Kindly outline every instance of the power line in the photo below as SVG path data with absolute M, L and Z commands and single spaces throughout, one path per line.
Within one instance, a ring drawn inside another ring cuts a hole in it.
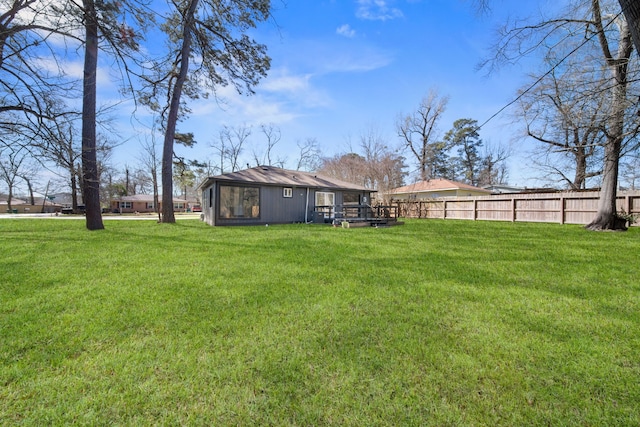
M 475 129 L 479 130 L 505 110 L 517 102 L 537 85 L 545 78 L 558 68 L 563 62 L 593 39 L 599 32 L 593 32 L 593 34 L 572 50 L 567 54 L 558 62 L 514 99 L 501 108 Z M 603 31 L 613 22 L 623 14 L 620 12 L 604 26 Z

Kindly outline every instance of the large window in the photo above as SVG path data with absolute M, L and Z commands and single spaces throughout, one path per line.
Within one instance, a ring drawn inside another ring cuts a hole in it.
M 343 204 L 346 205 L 356 205 L 360 204 L 360 193 L 345 192 L 343 196 Z
M 220 193 L 219 210 L 218 214 L 220 218 L 259 218 L 259 208 L 260 204 L 259 195 L 260 192 L 258 187 L 224 186 L 220 186 Z
M 335 198 L 335 194 L 330 192 L 315 192 L 315 201 L 316 211 L 324 213 L 325 218 L 333 218 L 334 216 Z

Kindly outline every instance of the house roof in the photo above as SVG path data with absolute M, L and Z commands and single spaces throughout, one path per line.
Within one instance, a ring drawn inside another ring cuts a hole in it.
M 204 188 L 210 185 L 215 181 L 224 181 L 237 183 L 258 184 L 282 186 L 346 190 L 367 191 L 372 191 L 365 187 L 313 173 L 283 169 L 271 166 L 260 166 L 252 168 L 210 177 L 205 180 L 199 187 Z
M 394 194 L 417 193 L 433 192 L 444 191 L 465 190 L 479 192 L 490 193 L 492 191 L 470 185 L 446 179 L 438 178 L 419 182 L 405 186 L 393 189 L 390 193 Z
M 146 202 L 150 203 L 154 202 L 154 196 L 145 194 L 135 194 L 137 195 L 124 196 L 117 198 L 112 199 L 113 201 L 128 202 Z M 186 200 L 173 197 L 173 203 L 183 203 L 187 202 Z M 161 203 L 161 196 L 159 196 L 159 200 Z
M 489 190 L 493 193 L 518 193 L 523 191 L 524 189 L 520 187 L 511 186 L 507 185 L 502 185 L 498 184 L 496 185 L 492 185 L 484 186 L 482 187 L 488 190 Z
M 52 195 L 53 197 L 54 202 L 58 204 L 70 206 L 72 205 L 72 194 L 70 193 L 56 193 Z M 77 197 L 77 202 L 79 205 L 83 205 L 82 196 L 81 192 L 78 192 Z
M 21 199 L 12 198 L 11 201 L 12 205 L 21 205 L 26 204 L 26 201 Z M 4 199 L 0 199 L 0 204 L 8 204 L 8 202 L 7 198 L 2 198 Z

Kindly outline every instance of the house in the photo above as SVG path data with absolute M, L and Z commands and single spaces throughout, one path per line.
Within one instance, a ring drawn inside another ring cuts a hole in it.
M 213 226 L 228 225 L 250 225 L 305 222 L 330 222 L 344 206 L 361 206 L 370 203 L 372 191 L 364 187 L 315 174 L 306 172 L 288 170 L 270 166 L 261 166 L 207 178 L 200 186 L 202 193 L 202 209 L 204 221 Z
M 491 184 L 493 185 L 488 185 L 481 187 L 487 190 L 491 191 L 492 194 L 510 194 L 523 192 L 524 188 L 512 186 L 500 184 Z
M 137 194 L 137 195 L 119 197 L 110 201 L 111 212 L 116 213 L 148 213 L 155 212 L 154 205 L 154 195 Z M 174 206 L 174 211 L 188 211 L 188 204 L 186 200 L 174 198 L 173 200 Z M 159 202 L 159 209 L 161 210 L 162 205 L 161 196 Z
M 478 196 L 483 196 L 491 194 L 490 190 L 485 189 L 462 183 L 446 179 L 439 178 L 419 182 L 394 189 L 390 193 L 391 198 L 398 200 L 421 200 L 434 198 L 447 197 Z
M 59 204 L 54 203 L 50 200 L 39 197 L 34 198 L 34 204 L 29 204 L 29 201 L 21 199 L 12 198 L 11 203 L 11 212 L 8 208 L 8 202 L 6 198 L 0 199 L 0 213 L 49 213 L 60 212 L 63 207 Z

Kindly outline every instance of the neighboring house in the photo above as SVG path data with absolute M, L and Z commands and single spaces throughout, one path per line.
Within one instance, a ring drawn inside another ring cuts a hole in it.
M 523 192 L 524 190 L 523 188 L 506 185 L 498 184 L 483 186 L 484 189 L 491 191 L 492 194 L 510 194 Z
M 0 199 L 0 213 L 14 213 L 23 212 L 24 206 L 26 205 L 26 201 L 13 197 L 11 200 L 11 212 L 8 208 L 8 202 L 7 198 Z
M 41 196 L 34 199 L 34 205 L 29 204 L 27 200 L 12 198 L 11 203 L 11 212 L 9 212 L 8 205 L 6 198 L 0 199 L 0 213 L 49 213 L 60 212 L 63 207 L 59 204 L 54 203 L 49 200 L 44 200 Z
M 347 205 L 365 205 L 370 203 L 372 191 L 364 187 L 311 173 L 299 171 L 287 170 L 270 166 L 261 166 L 207 178 L 200 186 L 202 193 L 202 209 L 204 221 L 213 226 L 226 225 L 249 225 L 306 222 L 323 222 L 330 221 L 338 210 Z
M 137 194 L 139 195 L 125 196 L 111 200 L 110 205 L 111 211 L 114 213 L 148 213 L 155 212 L 154 205 L 154 199 L 153 195 L 149 195 Z M 187 211 L 189 207 L 186 200 L 174 198 L 173 200 L 174 206 L 174 211 L 180 212 L 181 211 Z M 162 202 L 160 196 L 159 205 L 159 211 L 162 207 Z
M 421 200 L 434 198 L 447 197 L 478 196 L 490 195 L 492 191 L 447 179 L 430 179 L 432 180 L 423 181 L 394 189 L 390 193 L 391 198 L 397 200 Z

